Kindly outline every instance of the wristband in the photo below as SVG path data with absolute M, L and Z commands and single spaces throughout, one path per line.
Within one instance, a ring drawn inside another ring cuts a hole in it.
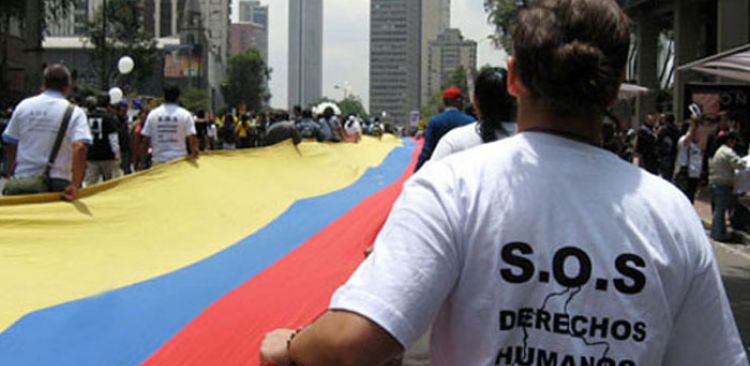
M 299 328 L 293 332 L 290 336 L 286 343 L 287 353 L 289 357 L 290 361 L 289 362 L 289 366 L 298 366 L 298 365 L 293 359 L 291 353 L 291 348 L 292 342 L 297 335 L 301 332 L 303 328 Z

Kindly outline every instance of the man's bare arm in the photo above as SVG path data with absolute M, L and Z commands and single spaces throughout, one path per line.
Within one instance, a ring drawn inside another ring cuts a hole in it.
M 148 156 L 148 150 L 150 146 L 150 137 L 143 135 L 142 136 L 140 150 L 141 148 L 140 161 L 141 166 L 145 167 L 145 163 Z
M 349 365 L 379 365 L 393 358 L 403 352 L 403 348 L 400 343 L 381 327 L 370 320 L 355 313 L 344 311 L 329 311 L 308 327 L 301 331 L 293 340 L 290 345 L 288 355 L 286 351 L 286 338 L 290 335 L 289 331 L 280 330 L 267 336 L 261 348 L 262 365 L 273 364 L 284 366 L 293 360 L 298 366 Z
M 72 183 L 67 187 L 63 193 L 63 196 L 66 200 L 71 201 L 78 199 L 79 195 L 79 190 L 83 182 L 86 170 L 87 153 L 88 147 L 84 142 L 75 142 L 72 146 Z
M 13 176 L 15 170 L 16 164 L 16 160 L 17 144 L 5 144 L 6 162 L 6 168 L 8 176 Z
M 199 147 L 198 140 L 196 135 L 192 135 L 188 137 L 190 149 L 190 153 L 189 155 L 191 159 L 196 159 L 199 155 L 200 152 Z

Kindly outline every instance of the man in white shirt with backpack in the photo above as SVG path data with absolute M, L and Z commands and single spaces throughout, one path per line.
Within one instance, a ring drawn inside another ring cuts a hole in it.
M 39 95 L 25 99 L 17 107 L 3 136 L 3 141 L 6 146 L 8 172 L 17 180 L 46 174 L 46 184 L 44 188 L 35 192 L 12 189 L 13 180 L 6 185 L 6 195 L 52 192 L 62 193 L 65 200 L 75 200 L 80 195 L 78 191 L 83 181 L 86 167 L 88 145 L 93 143 L 85 112 L 81 108 L 72 106 L 66 98 L 72 84 L 70 72 L 65 66 L 56 64 L 48 67 L 44 72 L 44 91 Z M 58 150 L 54 149 L 59 135 L 61 138 Z M 65 128 L 61 128 L 66 119 L 68 124 Z

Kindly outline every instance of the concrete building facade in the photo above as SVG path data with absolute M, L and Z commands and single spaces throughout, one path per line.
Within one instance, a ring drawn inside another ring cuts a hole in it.
M 421 55 L 422 45 L 422 2 L 417 0 L 371 0 L 370 47 L 370 113 L 377 116 L 385 115 L 388 119 L 400 124 L 406 124 L 412 111 L 420 110 L 422 60 Z
M 269 23 L 270 19 L 269 8 L 267 5 L 261 5 L 260 1 L 250 0 L 244 0 L 239 3 L 239 24 L 246 24 L 237 28 L 234 27 L 231 29 L 244 30 L 245 37 L 250 36 L 249 41 L 250 46 L 245 48 L 246 49 L 253 47 L 259 50 L 265 62 L 268 64 L 268 56 L 269 32 L 270 28 Z M 250 27 L 246 26 L 248 23 L 253 25 Z M 252 35 L 250 35 L 250 29 L 252 29 Z
M 438 36 L 450 28 L 450 18 L 451 14 L 450 10 L 451 4 L 451 0 L 422 0 L 422 13 L 421 17 L 422 27 L 421 31 L 422 45 L 421 52 L 422 56 L 421 75 L 421 82 L 420 86 L 421 92 L 420 106 L 426 105 L 431 98 L 430 87 L 428 83 L 430 73 L 429 60 L 427 56 L 429 53 L 430 43 L 438 38 Z
M 256 0 L 241 0 L 239 3 L 239 22 L 252 22 L 268 28 L 269 24 L 269 7 L 266 5 L 261 5 L 260 1 Z
M 81 36 L 85 36 L 88 32 L 88 23 L 93 20 L 94 12 L 93 4 L 86 0 L 74 0 L 71 4 L 68 14 L 66 16 L 55 18 L 48 16 L 47 31 L 50 37 L 60 36 L 64 37 Z
M 290 109 L 296 105 L 305 106 L 321 98 L 322 94 L 323 52 L 323 0 L 289 0 L 289 52 L 288 61 L 288 105 Z
M 426 85 L 426 94 L 431 96 L 435 93 L 440 91 L 443 86 L 459 68 L 463 68 L 467 73 L 467 75 L 474 75 L 477 67 L 477 42 L 464 39 L 459 29 L 447 29 L 433 41 L 429 42 L 429 48 L 427 60 L 429 71 L 428 76 L 424 85 Z
M 658 36 L 665 31 L 672 32 L 674 43 L 673 62 L 676 68 L 700 59 L 750 42 L 750 0 L 618 0 L 634 21 L 635 35 L 636 73 L 634 82 L 655 90 L 659 90 L 658 65 Z M 714 78 L 688 72 L 675 71 L 672 100 L 672 109 L 679 121 L 686 116 L 686 102 L 682 91 L 687 83 L 716 80 Z M 636 117 L 641 122 L 647 113 L 657 112 L 656 96 L 652 93 L 638 98 Z

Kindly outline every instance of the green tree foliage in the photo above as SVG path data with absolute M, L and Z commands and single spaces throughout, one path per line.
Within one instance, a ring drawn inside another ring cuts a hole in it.
M 486 11 L 489 15 L 489 19 L 496 29 L 496 33 L 493 37 L 495 44 L 503 47 L 507 50 L 511 50 L 511 30 L 519 9 L 526 6 L 535 0 L 485 0 L 484 6 Z
M 305 107 L 311 109 L 323 103 L 332 103 L 336 104 L 338 103 L 334 100 L 328 97 L 323 97 L 319 98 L 308 103 Z
M 469 92 L 467 81 L 469 77 L 467 71 L 462 67 L 458 67 L 451 75 L 448 79 L 443 82 L 440 90 L 434 92 L 427 105 L 422 108 L 421 113 L 423 117 L 428 117 L 439 113 L 440 110 L 443 106 L 443 94 L 444 90 L 451 87 L 455 87 L 462 90 L 465 100 L 468 101 Z
M 341 110 L 343 116 L 355 115 L 365 119 L 368 118 L 368 114 L 365 108 L 362 103 L 361 98 L 355 95 L 350 95 L 346 98 L 336 103 Z
M 193 112 L 196 112 L 200 110 L 207 110 L 209 102 L 208 92 L 204 89 L 190 87 L 184 90 L 180 99 L 183 105 L 189 110 Z
M 96 60 L 101 60 L 95 67 L 99 68 L 98 72 L 100 76 L 102 88 L 107 89 L 111 77 L 116 74 L 117 60 L 123 56 L 130 56 L 135 62 L 136 67 L 126 81 L 142 82 L 153 76 L 154 67 L 160 62 L 156 41 L 146 30 L 144 21 L 145 16 L 142 2 L 135 2 L 131 0 L 108 0 L 106 9 L 100 8 L 90 25 L 89 40 L 95 48 L 94 54 Z
M 257 49 L 251 49 L 234 56 L 229 60 L 229 66 L 227 82 L 222 88 L 223 94 L 229 106 L 236 107 L 243 103 L 247 110 L 261 111 L 266 109 L 271 96 L 267 87 L 267 82 L 270 76 L 270 70 L 266 65 L 260 53 Z

